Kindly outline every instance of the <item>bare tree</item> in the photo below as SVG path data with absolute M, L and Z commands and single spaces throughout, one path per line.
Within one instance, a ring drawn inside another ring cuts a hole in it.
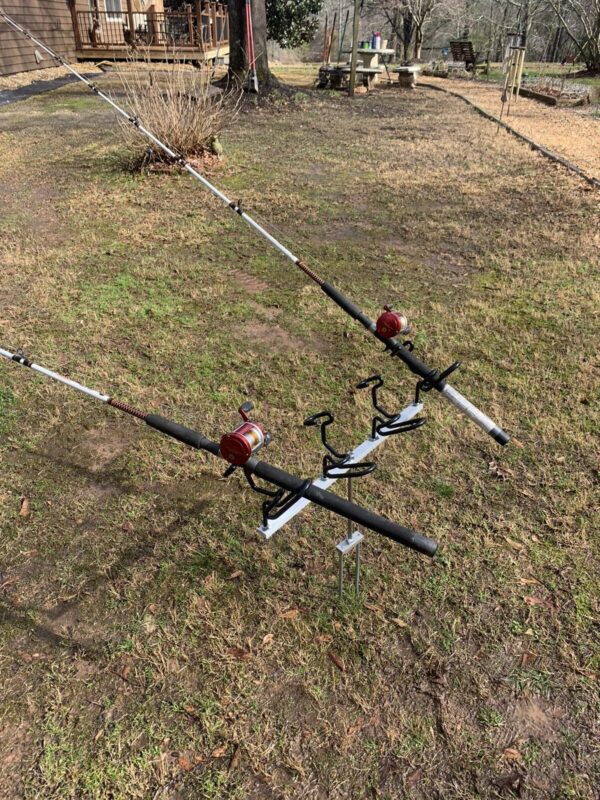
M 410 44 L 413 43 L 413 56 L 416 60 L 420 59 L 425 27 L 435 9 L 441 4 L 442 0 L 382 0 L 371 5 L 378 6 L 383 11 L 395 37 L 402 42 L 404 59 L 408 61 Z
M 588 70 L 593 73 L 600 73 L 600 0 L 548 0 L 566 34 L 576 49 L 575 55 L 585 63 Z

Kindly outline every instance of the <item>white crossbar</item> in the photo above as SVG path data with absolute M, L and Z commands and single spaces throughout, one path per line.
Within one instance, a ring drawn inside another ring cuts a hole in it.
M 309 499 L 301 498 L 286 511 L 276 519 L 270 520 L 266 526 L 262 525 L 258 527 L 258 531 L 265 540 L 269 539 L 279 530 L 311 503 Z M 363 461 L 369 454 L 383 443 L 387 437 L 379 434 L 374 438 L 368 438 L 351 452 L 348 458 L 348 463 L 358 463 Z M 423 403 L 413 403 L 406 407 L 395 417 L 382 427 L 385 432 L 398 423 L 408 421 L 420 413 L 423 407 Z M 326 478 L 322 476 L 313 481 L 313 485 L 322 489 L 328 489 L 338 478 Z

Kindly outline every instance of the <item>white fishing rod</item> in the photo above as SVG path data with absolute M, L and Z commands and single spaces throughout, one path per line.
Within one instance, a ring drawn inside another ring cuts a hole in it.
M 388 307 L 376 321 L 371 320 L 354 303 L 335 287 L 324 280 L 242 209 L 239 203 L 231 200 L 186 161 L 184 157 L 172 150 L 143 125 L 137 117 L 129 113 L 103 92 L 91 81 L 76 70 L 63 58 L 9 16 L 0 7 L 0 17 L 15 30 L 26 37 L 60 63 L 80 81 L 115 110 L 123 118 L 191 175 L 224 204 L 241 217 L 246 223 L 320 287 L 325 294 L 343 310 L 362 325 L 382 343 L 391 356 L 400 358 L 419 379 L 417 386 L 417 399 L 420 391 L 426 392 L 435 389 L 451 403 L 500 444 L 507 445 L 511 436 L 446 381 L 447 377 L 461 365 L 457 362 L 443 372 L 429 367 L 412 353 L 412 342 L 399 342 L 393 337 L 406 332 L 405 318 Z
M 213 441 L 198 432 L 156 414 L 147 413 L 59 374 L 33 362 L 24 355 L 0 347 L 0 356 L 138 419 L 162 433 L 197 450 L 203 450 L 221 459 L 228 468 L 225 474 L 229 475 L 235 469 L 240 468 L 252 489 L 262 495 L 270 498 L 270 507 L 283 511 L 300 500 L 311 502 L 407 547 L 430 557 L 434 555 L 438 546 L 435 541 L 327 491 L 309 479 L 305 480 L 258 459 L 256 455 L 261 448 L 269 444 L 271 437 L 260 424 L 249 419 L 248 415 L 252 407 L 249 402 L 240 408 L 242 422 L 236 429 L 221 436 L 220 442 Z M 258 486 L 254 483 L 253 475 L 276 487 L 275 491 Z

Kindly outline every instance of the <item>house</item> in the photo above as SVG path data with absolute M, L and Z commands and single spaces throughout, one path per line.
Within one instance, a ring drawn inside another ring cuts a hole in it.
M 70 59 L 89 60 L 121 59 L 135 57 L 154 60 L 174 60 L 209 61 L 229 54 L 229 23 L 227 5 L 213 0 L 193 0 L 176 11 L 165 8 L 164 0 L 3 0 L 3 7 L 7 14 L 29 29 L 56 51 Z M 4 23 L 0 21 L 0 75 L 55 66 L 55 62 L 35 49 L 30 42 L 18 36 Z

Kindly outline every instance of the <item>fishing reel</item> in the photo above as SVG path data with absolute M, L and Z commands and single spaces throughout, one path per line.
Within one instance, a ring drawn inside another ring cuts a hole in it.
M 373 418 L 372 423 L 371 438 L 375 439 L 378 435 L 384 437 L 407 432 L 417 429 L 426 423 L 426 419 L 422 417 L 416 417 L 406 420 L 400 420 L 393 422 L 400 415 L 391 413 L 382 406 L 379 397 L 379 391 L 384 384 L 384 380 L 381 375 L 377 374 L 365 379 L 358 383 L 356 388 L 361 389 L 371 389 L 371 398 L 373 406 L 378 413 Z
M 243 421 L 235 430 L 222 436 L 220 440 L 220 456 L 234 468 L 244 466 L 252 456 L 271 441 L 271 434 L 266 432 L 262 425 L 249 419 L 249 413 L 253 408 L 252 402 L 246 402 L 239 407 L 238 411 Z
M 383 314 L 382 312 L 376 322 L 376 329 L 378 336 L 387 339 L 406 334 L 410 332 L 410 326 L 406 315 L 396 311 L 390 305 L 385 305 Z
M 322 464 L 322 471 L 323 477 L 336 479 L 343 478 L 360 478 L 371 474 L 378 465 L 374 462 L 364 462 L 354 463 L 349 461 L 350 454 L 338 452 L 329 442 L 327 436 L 327 429 L 334 421 L 334 416 L 328 411 L 324 411 L 315 414 L 305 419 L 303 424 L 308 427 L 319 425 L 322 443 L 329 453 L 324 456 Z

